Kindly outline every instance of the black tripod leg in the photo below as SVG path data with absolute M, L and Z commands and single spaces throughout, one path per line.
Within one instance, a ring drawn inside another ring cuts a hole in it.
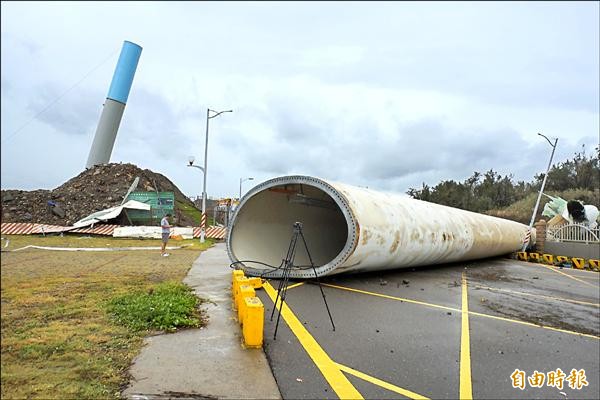
M 284 285 L 285 266 L 284 264 L 284 269 L 282 275 L 279 280 L 277 290 L 277 294 L 272 312 L 270 317 L 270 321 L 272 321 L 275 310 L 279 299 L 280 298 L 280 294 L 285 286 Z
M 324 292 L 318 276 L 311 256 L 305 239 L 303 234 L 301 230 L 300 233 L 302 239 L 312 268 L 318 285 L 324 302 L 326 307 L 327 312 L 333 328 L 333 331 L 335 331 L 335 327 L 330 310 L 328 306 Z
M 281 314 L 287 291 L 287 284 L 282 291 L 280 298 L 279 305 L 278 313 L 276 321 L 274 333 L 273 340 L 276 340 L 276 337 L 280 320 Z
M 279 309 L 274 332 L 273 340 L 276 340 L 276 337 L 280 320 L 283 305 L 286 297 L 290 274 L 293 263 L 295 256 L 295 251 L 297 240 L 297 232 L 295 232 L 291 242 L 294 245 L 291 245 L 291 251 L 289 261 L 285 265 L 283 274 L 284 276 L 282 281 L 283 287 L 281 290 L 280 301 Z M 278 305 L 275 303 L 275 307 Z
M 290 242 L 286 256 L 282 263 L 283 267 L 283 272 L 278 284 L 277 294 L 272 312 L 270 317 L 270 321 L 272 321 L 275 310 L 282 290 L 285 286 L 284 285 L 285 277 L 286 271 L 296 245 L 295 243 L 296 235 L 294 234 Z
M 315 269 L 313 265 L 313 269 L 317 283 L 321 292 L 322 296 L 324 302 L 332 325 L 333 331 L 335 331 L 335 327 L 333 319 L 329 309 L 328 304 L 326 300 L 326 297 L 323 291 L 322 286 L 319 279 Z

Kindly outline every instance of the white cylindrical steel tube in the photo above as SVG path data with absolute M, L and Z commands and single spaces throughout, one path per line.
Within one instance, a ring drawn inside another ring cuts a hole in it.
M 255 187 L 246 194 L 238 206 L 228 229 L 227 248 L 230 259 L 245 270 L 248 275 L 280 277 L 283 270 L 271 268 L 280 266 L 288 251 L 295 221 L 303 223 L 303 233 L 318 276 L 330 275 L 345 272 L 360 272 L 402 268 L 471 260 L 507 254 L 520 249 L 529 229 L 526 225 L 512 221 L 413 199 L 403 195 L 385 193 L 307 176 L 286 176 L 269 180 Z M 291 270 L 290 278 L 311 278 L 315 277 L 301 239 L 296 246 L 295 268 Z

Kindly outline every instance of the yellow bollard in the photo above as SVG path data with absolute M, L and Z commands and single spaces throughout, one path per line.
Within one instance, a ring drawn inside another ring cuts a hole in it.
M 528 261 L 529 260 L 531 262 L 539 262 L 540 260 L 540 254 L 536 252 L 531 252 L 533 253 L 529 253 Z
M 578 269 L 584 269 L 585 264 L 585 260 L 586 259 L 573 257 L 574 258 L 571 258 L 573 265 Z
M 237 309 L 238 300 L 239 292 L 239 287 L 242 285 L 247 283 L 248 279 L 247 277 L 241 277 L 239 276 L 235 278 L 235 279 L 232 286 L 233 302 L 233 306 Z
M 589 259 L 588 261 L 589 265 L 592 270 L 596 271 L 600 270 L 600 260 L 596 259 Z
M 264 308 L 264 306 L 258 297 L 248 297 L 244 299 L 245 304 L 244 307 L 246 311 L 245 312 L 243 324 L 243 334 L 245 346 L 251 348 L 258 348 L 262 347 L 263 341 Z
M 237 269 L 232 271 L 232 296 L 235 297 L 235 290 L 236 278 L 241 277 L 245 277 L 243 270 L 237 270 Z
M 262 279 L 259 277 L 251 277 L 253 278 L 248 278 L 248 282 L 247 284 L 251 285 L 254 289 L 258 289 L 262 288 Z
M 233 270 L 232 273 L 232 284 L 234 280 L 235 282 L 235 278 L 239 276 L 239 277 L 243 277 L 245 276 L 243 270 Z
M 527 252 L 517 252 L 517 259 L 523 261 L 527 261 Z
M 241 325 L 243 322 L 243 318 L 245 314 L 245 298 L 250 297 L 255 297 L 255 292 L 253 287 L 249 285 L 245 284 L 240 286 L 239 290 L 239 294 L 237 300 L 238 320 Z
M 542 255 L 542 258 L 545 264 L 552 265 L 554 265 L 554 257 L 552 254 L 548 254 L 546 253 Z

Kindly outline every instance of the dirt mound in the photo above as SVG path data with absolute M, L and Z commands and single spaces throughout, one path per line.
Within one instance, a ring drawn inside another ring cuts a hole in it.
M 33 191 L 11 190 L 2 190 L 2 222 L 25 222 L 42 223 L 69 226 L 80 219 L 94 212 L 119 205 L 136 177 L 140 177 L 136 191 L 170 191 L 175 193 L 175 224 L 182 226 L 199 225 L 199 219 L 200 211 L 196 209 L 193 203 L 165 176 L 147 169 L 142 169 L 132 164 L 123 164 L 113 163 L 98 166 L 88 169 L 53 190 L 37 190 Z

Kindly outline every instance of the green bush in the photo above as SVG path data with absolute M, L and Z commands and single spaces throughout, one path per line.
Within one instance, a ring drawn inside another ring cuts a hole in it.
M 178 328 L 187 327 L 199 327 L 201 323 L 200 314 L 198 308 L 200 301 L 190 288 L 183 284 L 175 282 L 164 282 L 147 291 L 139 291 L 115 297 L 108 302 L 107 309 L 112 318 L 118 323 L 126 326 L 135 331 L 146 330 L 157 330 L 174 331 Z

